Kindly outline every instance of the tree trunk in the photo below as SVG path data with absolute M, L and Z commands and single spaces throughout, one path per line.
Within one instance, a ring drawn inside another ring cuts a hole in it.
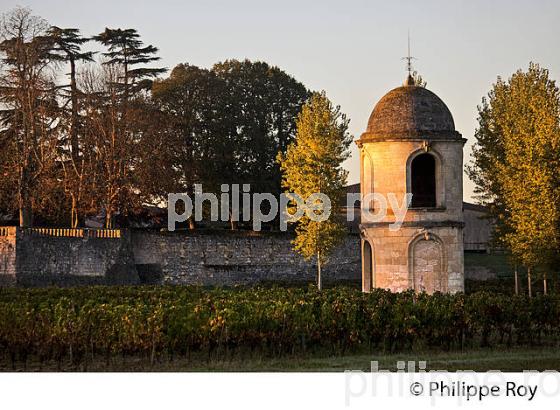
M 193 208 L 193 213 L 188 219 L 188 224 L 189 230 L 195 230 L 196 228 L 196 222 L 195 218 L 194 209 Z M 192 199 L 192 200 L 194 204 L 195 196 L 195 192 L 193 186 L 189 182 L 187 190 L 188 197 Z
M 317 254 L 317 286 L 319 291 L 323 290 L 322 289 L 322 285 L 321 268 L 321 262 L 320 251 L 318 251 Z
M 70 77 L 71 99 L 72 103 L 71 112 L 70 137 L 70 141 L 72 153 L 71 154 L 73 160 L 76 166 L 78 164 L 79 152 L 78 129 L 78 94 L 76 82 L 76 70 L 74 58 L 70 58 Z
M 105 225 L 106 229 L 113 229 L 113 215 L 112 211 L 107 210 L 106 213 L 106 218 Z
M 519 295 L 519 291 L 518 276 L 518 269 L 517 265 L 515 265 L 514 272 L 515 290 L 515 294 L 518 295 Z
M 76 228 L 79 226 L 78 203 L 76 196 L 79 195 L 79 189 L 81 188 L 81 176 L 83 173 L 83 167 L 78 170 L 80 165 L 79 154 L 80 147 L 78 137 L 79 120 L 78 111 L 78 93 L 76 79 L 76 66 L 74 58 L 70 56 L 70 78 L 71 100 L 71 112 L 70 135 L 71 155 L 73 163 L 72 169 L 78 179 L 78 187 L 74 186 L 71 188 L 73 192 L 71 194 L 72 198 L 71 221 L 72 228 Z
M 18 196 L 19 214 L 19 223 L 20 227 L 32 227 L 32 212 L 29 183 L 27 166 L 30 166 L 26 164 L 20 169 L 19 184 Z
M 20 227 L 32 227 L 32 209 L 30 203 L 29 194 L 24 189 L 19 196 L 19 223 Z
M 71 195 L 72 198 L 71 213 L 71 227 L 75 229 L 79 226 L 79 221 L 76 198 L 74 194 Z
M 546 271 L 543 276 L 543 291 L 544 295 L 546 295 L 548 294 L 547 287 L 547 276 Z
M 531 299 L 532 296 L 532 292 L 531 275 L 531 269 L 529 266 L 527 275 L 528 285 L 528 294 Z
M 196 225 L 195 221 L 194 216 L 192 216 L 188 218 L 188 222 L 189 230 L 194 230 L 196 229 Z
M 31 227 L 32 225 L 32 212 L 30 208 L 27 204 L 23 204 L 20 208 L 19 213 L 19 223 L 20 227 Z
M 233 230 L 237 230 L 239 226 L 237 220 L 234 220 L 233 215 L 232 209 L 230 209 L 229 212 L 229 217 L 230 229 Z M 240 215 L 237 215 L 237 219 L 239 216 Z

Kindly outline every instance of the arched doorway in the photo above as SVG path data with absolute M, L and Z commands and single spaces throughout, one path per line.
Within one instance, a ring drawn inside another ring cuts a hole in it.
M 436 161 L 433 155 L 426 153 L 417 156 L 412 160 L 410 168 L 410 178 L 412 198 L 411 207 L 415 208 L 430 207 L 436 207 Z
M 362 267 L 363 271 L 362 284 L 364 292 L 369 292 L 373 289 L 374 285 L 373 268 L 373 250 L 370 244 L 367 240 L 364 240 L 362 250 Z

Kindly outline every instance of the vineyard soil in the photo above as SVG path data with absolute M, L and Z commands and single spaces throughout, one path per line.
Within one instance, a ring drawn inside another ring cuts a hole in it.
M 427 361 L 426 370 L 444 370 L 453 371 L 470 370 L 483 372 L 493 370 L 508 372 L 520 372 L 524 370 L 534 370 L 538 371 L 551 370 L 560 371 L 560 350 L 535 348 L 533 349 L 518 349 L 498 350 L 494 349 L 439 353 L 434 352 L 386 355 L 355 354 L 340 356 L 322 356 L 318 355 L 302 356 L 291 356 L 282 358 L 244 357 L 225 360 L 196 357 L 189 360 L 182 358 L 172 360 L 160 358 L 152 364 L 149 359 L 141 357 L 112 358 L 109 362 L 103 357 L 98 357 L 85 368 L 83 364 L 74 366 L 67 360 L 60 364 L 52 362 L 40 363 L 31 359 L 25 367 L 20 363 L 16 366 L 15 371 L 42 371 L 48 372 L 57 371 L 146 372 L 297 372 L 342 372 L 346 370 L 361 370 L 366 372 L 370 370 L 372 360 L 379 361 L 379 369 L 397 371 L 397 361 Z M 2 360 L 0 364 L 0 371 L 14 371 L 10 361 Z

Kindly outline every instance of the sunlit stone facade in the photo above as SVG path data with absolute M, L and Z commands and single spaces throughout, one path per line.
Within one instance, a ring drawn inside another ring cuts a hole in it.
M 365 201 L 366 195 L 376 193 L 387 198 L 389 194 L 394 194 L 400 205 L 407 193 L 413 193 L 411 206 L 407 212 L 402 225 L 398 230 L 390 229 L 396 218 L 390 206 L 384 219 L 366 217 L 363 209 L 360 226 L 362 251 L 362 288 L 367 292 L 374 288 L 382 288 L 398 291 L 413 289 L 420 292 L 458 292 L 464 290 L 462 183 L 463 173 L 463 146 L 465 141 L 455 129 L 452 115 L 444 103 L 436 95 L 425 88 L 414 85 L 414 80 L 410 76 L 404 85 L 389 92 L 377 103 L 370 117 L 367 128 L 357 142 L 360 149 L 362 207 L 367 206 L 375 216 L 380 210 L 379 202 Z

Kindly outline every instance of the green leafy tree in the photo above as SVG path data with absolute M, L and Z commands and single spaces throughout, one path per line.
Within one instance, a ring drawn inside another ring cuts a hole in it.
M 349 122 L 338 106 L 334 107 L 324 92 L 313 94 L 309 102 L 304 105 L 297 119 L 297 132 L 295 141 L 289 145 L 285 155 L 280 154 L 278 158 L 283 174 L 283 186 L 287 192 L 295 193 L 305 200 L 315 193 L 325 194 L 331 201 L 331 218 L 321 221 L 312 220 L 306 213 L 296 224 L 296 238 L 293 242 L 294 249 L 307 259 L 317 258 L 317 288 L 322 289 L 321 269 L 334 249 L 344 237 L 346 230 L 343 224 L 335 220 L 339 205 L 343 202 L 348 171 L 342 169 L 342 162 L 349 157 L 349 146 L 353 138 L 347 131 Z M 293 210 L 288 211 L 293 214 Z
M 278 195 L 281 190 L 281 179 L 279 165 L 276 161 L 277 152 L 284 153 L 295 136 L 295 120 L 309 94 L 306 88 L 279 68 L 260 62 L 229 60 L 215 65 L 209 70 L 186 64 L 180 64 L 175 67 L 168 78 L 153 82 L 152 95 L 155 102 L 167 118 L 167 136 L 174 142 L 169 144 L 172 158 L 172 168 L 177 172 L 175 180 L 180 191 L 194 195 L 193 184 L 202 184 L 205 192 L 220 193 L 220 184 L 251 184 L 253 191 L 268 192 Z M 237 229 L 237 221 L 230 220 L 231 229 Z M 194 221 L 190 220 L 190 227 L 194 229 Z
M 236 167 L 244 183 L 250 183 L 256 191 L 269 192 L 278 195 L 281 191 L 281 173 L 276 158 L 279 152 L 285 153 L 288 146 L 294 139 L 296 132 L 295 120 L 303 105 L 309 97 L 309 93 L 305 86 L 277 67 L 262 62 L 228 60 L 213 66 L 212 71 L 225 82 L 226 92 L 224 96 L 230 103 L 229 127 L 235 134 L 228 137 L 235 142 L 235 153 Z
M 165 117 L 166 126 L 165 136 L 168 148 L 167 155 L 169 162 L 163 166 L 168 166 L 169 181 L 173 181 L 173 187 L 162 194 L 162 198 L 169 192 L 184 192 L 194 197 L 194 184 L 202 184 L 206 192 L 219 192 L 221 184 L 239 183 L 241 178 L 236 155 L 238 150 L 235 140 L 235 124 L 232 119 L 233 107 L 229 100 L 225 82 L 212 71 L 185 64 L 179 64 L 172 71 L 168 78 L 153 82 L 152 96 L 155 103 Z M 196 228 L 194 220 L 190 217 L 188 226 L 192 229 Z
M 527 72 L 519 70 L 506 82 L 499 78 L 492 90 L 479 108 L 479 126 L 475 133 L 476 143 L 473 149 L 473 160 L 468 172 L 477 185 L 477 193 L 482 201 L 489 204 L 491 213 L 496 222 L 494 237 L 496 243 L 510 250 L 514 261 L 526 267 L 529 272 L 529 293 L 531 280 L 530 273 L 534 271 L 542 272 L 546 280 L 546 272 L 557 264 L 560 239 L 560 95 L 555 82 L 549 78 L 548 71 L 531 62 Z

